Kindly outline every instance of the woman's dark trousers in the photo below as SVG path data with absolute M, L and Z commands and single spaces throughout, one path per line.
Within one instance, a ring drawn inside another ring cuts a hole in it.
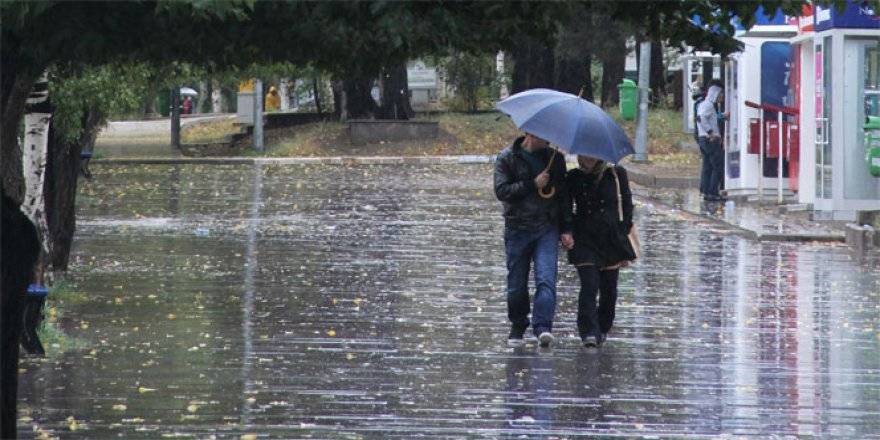
M 615 309 L 617 298 L 617 287 L 619 270 L 600 270 L 595 266 L 577 266 L 581 284 L 578 302 L 577 324 L 580 338 L 608 333 L 612 326 L 615 314 Z M 597 292 L 599 297 L 597 308 Z

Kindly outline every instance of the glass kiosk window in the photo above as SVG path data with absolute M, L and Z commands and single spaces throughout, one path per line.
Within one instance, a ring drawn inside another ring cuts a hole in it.
M 864 96 L 866 116 L 880 116 L 880 45 L 875 41 L 873 45 L 870 44 L 865 46 L 864 69 Z
M 844 171 L 844 199 L 880 199 L 880 179 L 871 175 L 865 158 L 864 125 L 868 116 L 878 116 L 878 100 L 880 100 L 880 38 L 846 38 L 844 46 L 844 112 L 845 120 L 843 121 L 845 154 Z

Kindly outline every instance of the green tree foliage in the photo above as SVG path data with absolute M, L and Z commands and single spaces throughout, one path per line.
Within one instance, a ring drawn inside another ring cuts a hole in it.
M 480 107 L 481 101 L 488 101 L 490 96 L 490 88 L 499 81 L 495 72 L 494 56 L 486 54 L 473 54 L 465 52 L 460 52 L 443 59 L 442 66 L 446 75 L 446 82 L 455 90 L 455 96 L 447 102 L 451 110 L 471 112 L 476 112 Z
M 102 122 L 107 116 L 129 114 L 135 112 L 141 104 L 142 98 L 146 92 L 151 75 L 150 68 L 143 64 L 118 64 L 114 63 L 95 67 L 89 67 L 75 71 L 54 68 L 50 73 L 50 96 L 55 108 L 52 121 L 54 128 L 60 137 L 71 141 L 79 137 L 83 129 L 82 122 L 84 113 L 91 109 L 100 110 Z

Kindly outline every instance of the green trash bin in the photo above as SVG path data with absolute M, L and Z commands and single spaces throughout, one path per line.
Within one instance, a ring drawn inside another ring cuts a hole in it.
M 633 120 L 635 119 L 638 100 L 638 87 L 634 81 L 625 78 L 618 86 L 619 92 L 619 107 L 621 117 L 625 120 Z
M 867 121 L 864 126 L 864 135 L 865 139 L 864 143 L 866 150 L 866 159 L 871 175 L 875 177 L 880 177 L 880 117 L 873 116 L 869 116 Z

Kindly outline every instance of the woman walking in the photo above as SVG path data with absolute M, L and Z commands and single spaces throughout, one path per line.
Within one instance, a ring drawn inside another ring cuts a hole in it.
M 568 254 L 569 260 L 577 269 L 581 285 L 578 301 L 577 323 L 579 334 L 585 346 L 590 347 L 602 346 L 614 321 L 619 268 L 627 266 L 637 255 L 628 238 L 632 226 L 633 211 L 632 196 L 626 171 L 623 167 L 611 165 L 601 160 L 581 155 L 578 159 L 579 168 L 569 171 L 566 177 L 566 186 L 575 208 L 573 227 L 574 245 Z M 597 307 L 597 292 L 599 299 Z

